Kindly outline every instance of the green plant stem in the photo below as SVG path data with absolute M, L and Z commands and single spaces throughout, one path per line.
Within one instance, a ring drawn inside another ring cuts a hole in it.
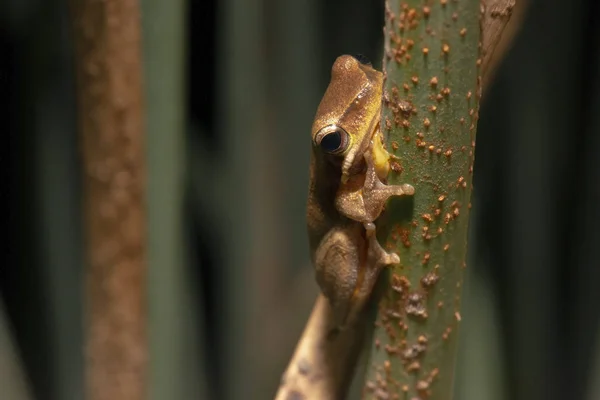
M 478 0 L 386 1 L 385 51 L 383 66 L 385 75 L 382 126 L 390 151 L 394 156 L 389 182 L 393 184 L 410 183 L 415 187 L 414 199 L 391 201 L 385 214 L 378 222 L 380 242 L 400 255 L 401 263 L 382 276 L 375 328 L 372 340 L 364 388 L 365 398 L 451 399 L 460 315 L 460 303 L 465 263 L 475 139 L 480 92 L 480 5 Z

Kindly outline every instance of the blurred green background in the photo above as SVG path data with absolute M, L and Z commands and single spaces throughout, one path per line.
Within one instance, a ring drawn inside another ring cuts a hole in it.
M 363 53 L 380 66 L 384 1 L 141 0 L 142 15 L 148 163 L 150 399 L 271 399 L 317 294 L 307 250 L 304 210 L 308 179 L 309 133 L 314 112 L 328 81 L 331 64 L 337 55 Z M 596 157 L 600 148 L 600 4 L 593 0 L 528 0 L 528 11 L 491 85 L 487 87 L 479 124 L 468 274 L 455 398 L 469 400 L 600 399 L 600 342 L 597 328 L 600 304 L 600 170 Z M 67 2 L 56 0 L 3 0 L 0 4 L 0 126 L 7 139 L 1 147 L 8 214 L 0 279 L 0 399 L 83 399 L 82 298 L 84 263 L 82 241 L 81 173 L 76 126 L 73 54 Z

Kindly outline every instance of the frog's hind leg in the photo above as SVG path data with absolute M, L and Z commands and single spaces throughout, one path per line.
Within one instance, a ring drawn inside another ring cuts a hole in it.
M 366 258 L 360 267 L 362 270 L 360 274 L 350 303 L 354 305 L 348 311 L 347 321 L 355 321 L 359 314 L 364 308 L 371 295 L 380 273 L 383 269 L 391 265 L 400 263 L 400 259 L 398 255 L 394 253 L 387 253 L 379 243 L 376 237 L 376 228 L 374 223 L 364 223 L 367 248 Z
M 366 258 L 367 252 L 364 239 L 361 234 L 362 226 L 357 223 L 333 228 L 324 236 L 316 250 L 314 263 L 316 270 L 317 281 L 324 295 L 329 299 L 336 325 L 342 327 L 348 323 L 348 314 L 357 314 L 351 310 L 354 305 L 352 300 L 359 277 L 359 268 L 362 263 L 361 258 Z

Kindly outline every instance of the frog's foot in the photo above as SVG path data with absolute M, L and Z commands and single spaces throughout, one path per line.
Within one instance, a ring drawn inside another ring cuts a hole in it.
M 377 239 L 376 234 L 376 227 L 374 223 L 370 222 L 371 223 L 364 223 L 363 225 L 365 229 L 368 242 L 368 255 L 369 265 L 373 268 L 380 270 L 389 265 L 400 263 L 400 259 L 398 255 L 394 253 L 389 253 L 385 251 Z
M 364 153 L 364 157 L 367 165 L 367 169 L 363 191 L 365 210 L 368 217 L 367 220 L 374 221 L 381 213 L 385 204 L 390 197 L 394 196 L 413 195 L 415 191 L 413 186 L 409 184 L 395 185 L 388 185 L 382 182 L 377 174 L 371 148 Z

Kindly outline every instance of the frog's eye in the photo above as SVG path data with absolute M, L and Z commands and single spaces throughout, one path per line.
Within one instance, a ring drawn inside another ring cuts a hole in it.
M 334 125 L 323 128 L 319 131 L 315 137 L 315 144 L 321 148 L 324 152 L 337 155 L 343 153 L 348 148 L 349 142 L 349 136 L 347 132 L 341 128 Z

